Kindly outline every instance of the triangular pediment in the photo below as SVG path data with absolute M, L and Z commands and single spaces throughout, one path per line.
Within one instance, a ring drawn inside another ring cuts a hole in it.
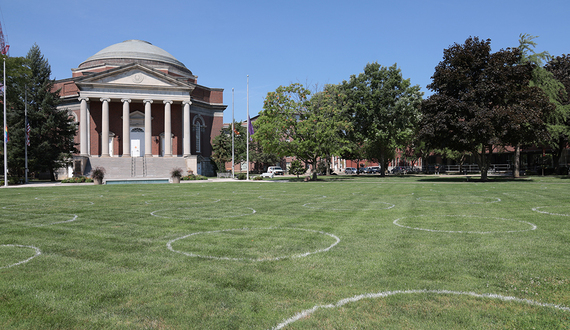
M 192 86 L 182 81 L 176 79 L 154 69 L 138 64 L 134 64 L 121 67 L 83 77 L 78 81 L 78 85 L 95 85 L 99 86 L 106 85 L 110 87 L 113 86 L 120 86 L 140 88 L 191 88 Z

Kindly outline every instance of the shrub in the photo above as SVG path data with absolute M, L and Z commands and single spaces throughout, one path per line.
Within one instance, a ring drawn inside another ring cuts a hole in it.
M 306 172 L 306 170 L 301 161 L 299 160 L 294 160 L 293 162 L 292 160 L 289 170 L 289 174 L 297 175 L 297 178 Z
M 260 176 L 257 176 L 252 179 L 254 180 L 262 180 L 264 179 Z
M 97 167 L 91 171 L 91 178 L 95 180 L 103 180 L 105 173 L 105 169 L 102 167 Z
M 67 179 L 61 180 L 61 183 L 87 183 L 92 182 L 94 181 L 90 178 L 82 176 L 77 176 L 79 177 L 72 177 Z
M 182 172 L 184 171 L 180 168 L 175 168 L 173 169 L 172 169 L 170 174 L 172 178 L 173 177 L 182 177 Z
M 240 180 L 246 180 L 247 176 L 245 173 L 240 173 L 237 175 L 237 179 Z
M 183 180 L 207 180 L 207 177 L 200 175 L 189 174 L 189 175 L 180 178 Z

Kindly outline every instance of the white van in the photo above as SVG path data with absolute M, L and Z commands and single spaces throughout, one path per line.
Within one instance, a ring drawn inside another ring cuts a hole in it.
M 270 173 L 276 175 L 284 175 L 284 173 L 281 167 L 279 166 L 272 166 L 268 168 L 267 173 Z

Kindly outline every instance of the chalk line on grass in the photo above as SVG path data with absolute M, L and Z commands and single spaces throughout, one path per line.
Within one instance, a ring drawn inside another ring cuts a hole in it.
M 29 246 L 12 244 L 3 244 L 5 245 L 0 245 L 0 247 L 13 247 L 28 248 L 35 249 L 36 252 L 35 255 L 25 260 L 6 266 L 0 266 L 0 269 L 13 267 L 21 264 L 29 262 L 32 259 L 40 255 L 41 254 L 41 250 L 38 248 L 33 246 Z
M 467 215 L 439 215 L 439 217 L 470 217 L 477 218 L 494 219 L 502 221 L 509 221 L 518 222 L 529 225 L 531 227 L 530 229 L 520 230 L 498 231 L 454 231 L 431 229 L 407 226 L 398 223 L 400 220 L 408 218 L 415 218 L 419 217 L 430 216 L 435 217 L 435 215 L 418 215 L 420 216 L 405 217 L 399 218 L 393 221 L 393 224 L 404 228 L 431 232 L 450 233 L 473 234 L 482 234 L 505 233 L 511 233 L 529 231 L 538 229 L 536 225 L 529 222 L 518 220 L 509 219 L 492 217 L 486 217 Z
M 33 205 L 21 203 L 22 204 L 13 204 L 7 205 L 2 207 L 2 209 L 13 210 L 35 210 L 44 208 L 53 207 L 53 205 L 47 204 L 33 204 Z M 72 207 L 77 207 L 78 205 L 72 205 L 68 203 L 84 203 L 88 206 L 94 205 L 94 202 L 90 201 L 66 201 L 66 205 L 63 205 L 59 204 L 56 206 L 65 208 Z M 79 205 L 84 205 L 85 204 L 81 204 Z
M 417 197 L 416 199 L 421 201 L 435 203 L 459 204 L 485 204 L 501 202 L 501 199 L 496 197 L 481 197 L 483 198 L 490 199 L 494 199 L 494 200 L 487 202 L 475 202 L 455 201 L 443 201 L 424 199 L 424 197 Z M 457 197 L 455 198 L 461 199 L 461 197 Z
M 557 216 L 570 216 L 570 214 L 558 213 L 553 213 L 545 211 L 541 211 L 540 209 L 542 208 L 551 207 L 563 207 L 560 205 L 556 205 L 558 206 L 544 206 L 532 208 L 532 212 L 533 211 L 540 213 L 552 215 Z
M 303 208 L 304 207 L 315 209 L 322 209 L 336 211 L 354 211 L 355 209 L 364 211 L 375 210 L 390 209 L 395 207 L 395 204 L 388 203 L 386 202 L 374 201 L 369 203 L 374 204 L 384 204 L 388 206 L 386 207 L 374 208 L 360 208 L 356 207 L 352 208 L 340 208 L 320 207 L 310 206 L 308 205 L 323 204 L 321 203 L 309 203 L 303 204 Z
M 232 218 L 245 216 L 250 215 L 256 214 L 256 210 L 252 208 L 247 207 L 244 209 L 248 209 L 252 211 L 252 213 L 248 213 L 235 215 L 224 216 L 208 217 L 182 217 L 176 216 L 178 217 L 162 216 L 157 214 L 158 212 L 162 212 L 172 210 L 191 210 L 194 208 L 173 208 L 157 210 L 150 213 L 153 216 L 161 218 L 174 219 L 197 220 L 210 220 L 215 219 Z M 213 213 L 216 210 L 212 210 Z
M 290 324 L 301 319 L 305 318 L 319 309 L 327 309 L 340 307 L 349 303 L 359 301 L 363 299 L 371 299 L 384 298 L 390 296 L 402 294 L 432 294 L 455 295 L 463 295 L 478 298 L 496 299 L 506 302 L 513 302 L 522 303 L 534 306 L 552 308 L 565 311 L 570 312 L 570 308 L 568 307 L 547 303 L 543 303 L 532 300 L 519 298 L 511 296 L 505 296 L 497 294 L 482 294 L 473 292 L 442 290 L 427 290 L 404 290 L 388 291 L 384 292 L 363 294 L 348 298 L 343 299 L 334 304 L 322 305 L 316 305 L 309 309 L 304 310 L 274 327 L 272 329 L 277 330 L 281 329 Z
M 78 215 L 74 214 L 73 215 L 74 217 L 72 219 L 68 220 L 55 222 L 47 224 L 36 225 L 33 227 L 39 227 L 51 225 L 65 223 L 67 223 L 75 221 L 78 217 Z
M 190 257 L 195 257 L 219 260 L 242 261 L 248 260 L 258 262 L 263 261 L 275 261 L 289 258 L 291 259 L 305 257 L 309 255 L 328 251 L 339 243 L 340 239 L 336 235 L 321 231 L 299 228 L 290 228 L 269 227 L 265 228 L 243 228 L 219 230 L 214 231 L 198 232 L 187 235 L 172 240 L 167 243 L 168 249 L 174 252 L 183 254 Z M 299 230 L 327 235 L 335 239 L 335 242 L 326 248 L 290 256 L 282 256 L 270 258 L 239 258 L 221 257 L 202 255 L 186 252 L 176 250 L 172 248 L 172 243 L 182 239 L 197 235 L 204 234 L 220 233 L 234 231 L 241 231 L 252 230 Z
M 50 223 L 44 224 L 34 225 L 30 225 L 33 227 L 40 227 L 52 225 L 57 224 L 68 223 L 77 220 L 78 216 L 79 215 L 73 214 L 63 214 L 64 215 L 71 215 L 73 216 L 71 219 L 62 221 L 58 221 Z M 34 222 L 32 221 L 24 221 L 22 222 L 17 223 L 19 224 L 29 224 Z M 52 215 L 60 215 L 62 214 L 55 214 L 49 214 Z M 10 215 L 6 215 L 2 214 L 1 216 L 8 216 Z M 44 215 L 44 217 L 46 216 L 48 215 Z
M 154 203 L 162 203 L 166 202 L 170 204 L 176 203 L 178 204 L 197 205 L 201 205 L 209 203 L 216 203 L 221 201 L 221 199 L 210 198 L 212 199 L 209 201 L 172 201 L 172 199 L 161 199 L 145 201 L 144 203 L 148 205 L 152 205 Z
M 268 198 L 263 195 L 259 195 L 261 196 L 258 196 L 258 199 L 266 200 L 283 201 L 284 198 L 286 197 L 290 197 L 290 195 L 282 195 Z M 321 198 L 327 198 L 327 196 L 321 195 L 314 196 L 310 195 L 302 194 L 296 194 L 292 196 L 298 197 L 309 196 L 309 198 L 316 198 L 314 199 Z

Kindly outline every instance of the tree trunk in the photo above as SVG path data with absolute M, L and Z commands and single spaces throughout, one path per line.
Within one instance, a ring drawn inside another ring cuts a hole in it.
M 488 170 L 489 164 L 488 157 L 486 152 L 487 148 L 486 146 L 482 145 L 481 148 L 480 152 L 476 150 L 474 151 L 477 155 L 477 157 L 479 168 L 481 172 L 481 180 L 483 181 L 487 181 L 488 177 Z M 493 146 L 489 146 L 489 151 L 491 151 Z
M 520 144 L 521 143 L 517 144 L 515 148 L 514 161 L 514 167 L 513 174 L 514 178 L 519 178 L 520 176 Z
M 313 159 L 312 169 L 313 175 L 312 180 L 315 181 L 317 180 L 317 159 L 315 159 L 317 158 Z
M 556 148 L 552 148 L 553 154 L 553 159 L 555 172 L 558 176 L 559 175 L 561 174 L 561 170 L 560 163 L 559 161 L 567 144 L 567 141 L 563 138 L 561 137 L 558 141 L 558 145 Z
M 382 154 L 380 158 L 381 173 L 381 177 L 385 177 L 386 169 L 386 164 L 384 155 Z

